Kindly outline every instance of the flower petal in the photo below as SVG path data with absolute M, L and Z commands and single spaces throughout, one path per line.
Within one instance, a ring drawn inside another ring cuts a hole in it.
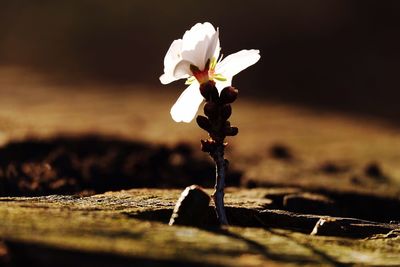
M 217 89 L 220 94 L 221 92 L 225 87 L 230 86 L 231 86 L 232 82 L 232 78 L 229 77 L 225 80 L 227 81 L 216 81 L 216 85 L 215 83 Z
M 253 50 L 242 50 L 236 53 L 232 54 L 228 56 L 219 63 L 216 67 L 216 73 L 221 74 L 228 79 L 231 79 L 235 75 L 243 70 L 256 63 L 260 58 L 260 51 L 252 49 Z
M 187 78 L 193 74 L 191 74 L 190 65 L 193 63 L 186 60 L 181 60 L 180 62 L 176 64 L 175 68 L 173 71 L 173 76 L 176 77 L 180 77 L 177 79 L 186 78 Z
M 167 84 L 182 78 L 188 78 L 192 73 L 190 70 L 190 65 L 192 64 L 203 70 L 208 59 L 214 57 L 218 58 L 220 49 L 219 44 L 219 31 L 214 28 L 210 23 L 207 22 L 202 24 L 198 23 L 192 27 L 189 31 L 186 31 L 182 39 L 175 40 L 170 46 L 164 59 L 164 74 L 159 77 L 162 84 Z
M 197 67 L 202 70 L 204 69 L 206 61 L 209 60 L 208 53 L 212 53 L 210 56 L 214 54 L 216 47 L 219 43 L 218 38 L 218 33 L 210 22 L 206 22 L 202 24 L 198 23 L 195 25 L 188 31 L 186 31 L 182 39 L 182 58 L 190 62 Z
M 174 71 L 176 67 L 176 65 L 183 59 L 181 58 L 182 40 L 180 39 L 173 41 L 169 49 L 168 50 L 164 59 L 164 73 L 160 78 L 161 83 L 166 84 L 167 84 L 176 80 L 180 79 L 179 77 L 175 77 L 174 75 Z
M 175 63 L 181 60 L 182 40 L 183 39 L 176 39 L 178 40 L 174 40 L 171 45 L 167 52 L 167 53 L 164 59 L 164 64 L 165 68 L 171 69 L 173 68 Z
M 211 37 L 209 45 L 205 55 L 204 61 L 207 62 L 207 60 L 213 58 L 211 57 L 215 57 L 215 60 L 218 60 L 220 49 L 219 33 L 219 29 L 217 28 L 216 32 Z
M 166 84 L 168 84 L 176 80 L 178 80 L 174 77 L 170 75 L 164 74 L 160 76 L 159 79 L 161 83 L 165 85 Z
M 171 109 L 170 113 L 174 121 L 179 122 L 184 122 L 188 123 L 192 121 L 196 114 L 198 110 L 199 106 L 203 100 L 201 93 L 200 95 L 199 85 L 196 81 L 189 86 L 189 87 L 185 89 Z

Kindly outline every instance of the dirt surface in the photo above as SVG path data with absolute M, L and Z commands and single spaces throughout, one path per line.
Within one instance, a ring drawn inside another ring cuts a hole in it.
M 398 128 L 367 117 L 354 117 L 274 103 L 260 101 L 246 98 L 246 88 L 239 88 L 239 97 L 233 108 L 231 122 L 239 127 L 239 136 L 228 139 L 227 156 L 233 169 L 243 171 L 243 181 L 251 181 L 250 186 L 255 183 L 286 184 L 306 186 L 335 188 L 339 190 L 362 189 L 384 192 L 396 190 L 400 184 L 400 171 L 398 167 L 400 142 L 400 133 Z M 64 142 L 77 142 L 76 147 L 83 142 L 82 136 L 97 136 L 105 150 L 108 145 L 112 151 L 112 142 L 120 143 L 120 147 L 124 147 L 123 142 L 146 143 L 142 145 L 163 146 L 171 150 L 181 143 L 190 145 L 196 159 L 208 161 L 208 156 L 199 152 L 200 140 L 206 136 L 194 123 L 174 123 L 170 117 L 169 109 L 176 100 L 180 92 L 180 88 L 166 87 L 149 87 L 145 85 L 130 85 L 114 93 L 104 89 L 112 86 L 93 84 L 60 84 L 53 80 L 16 69 L 7 68 L 0 71 L 0 143 L 5 144 L 13 142 L 42 139 L 44 144 L 53 142 L 54 138 L 60 135 L 71 139 Z M 379 173 L 373 172 L 366 170 L 372 165 L 379 169 Z M 23 153 L 35 153 L 29 149 Z
M 179 88 L 154 88 L 143 85 L 131 85 L 111 94 L 109 85 L 62 83 L 17 69 L 0 69 L 0 210 L 1 214 L 0 235 L 5 242 L 0 247 L 0 259 L 11 266 L 24 266 L 15 258 L 30 259 L 38 266 L 51 266 L 65 258 L 81 259 L 82 265 L 91 266 L 101 262 L 106 266 L 120 266 L 135 263 L 145 266 L 161 265 L 184 266 L 188 263 L 198 266 L 262 266 L 269 264 L 280 266 L 317 265 L 335 266 L 352 265 L 399 266 L 398 223 L 400 219 L 400 153 L 400 132 L 397 128 L 372 118 L 348 116 L 246 98 L 246 90 L 239 88 L 240 96 L 233 106 L 231 122 L 239 127 L 239 136 L 228 139 L 227 157 L 231 163 L 228 179 L 228 216 L 232 226 L 224 230 L 215 228 L 215 216 L 210 206 L 205 227 L 170 227 L 166 225 L 180 191 L 194 183 L 209 187 L 213 184 L 214 169 L 208 156 L 200 151 L 200 140 L 205 134 L 194 124 L 177 124 L 169 117 L 169 109 L 179 95 Z M 148 187 L 165 189 L 146 189 L 93 195 L 111 190 Z
M 172 188 L 182 188 L 189 184 L 197 184 L 207 187 L 213 187 L 213 180 L 204 177 L 213 177 L 213 166 L 210 160 L 204 159 L 195 154 L 192 147 L 186 144 L 178 144 L 172 147 L 160 145 L 154 145 L 144 142 L 132 141 L 92 135 L 80 137 L 62 137 L 45 140 L 26 140 L 22 142 L 11 142 L 0 149 L 0 158 L 4 159 L 0 162 L 0 196 L 31 196 L 55 194 L 92 194 L 108 191 L 141 187 Z M 239 186 L 241 173 L 232 169 L 227 186 Z

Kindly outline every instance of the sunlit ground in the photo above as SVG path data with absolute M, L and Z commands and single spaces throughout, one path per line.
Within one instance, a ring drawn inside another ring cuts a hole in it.
M 244 171 L 244 181 L 253 180 L 268 184 L 296 184 L 315 187 L 327 187 L 331 189 L 364 190 L 386 193 L 399 191 L 400 185 L 400 170 L 398 163 L 400 159 L 400 132 L 395 128 L 370 118 L 351 117 L 344 114 L 336 114 L 247 98 L 245 89 L 241 89 L 239 99 L 233 106 L 233 115 L 230 122 L 239 127 L 239 135 L 228 140 L 229 144 L 228 157 L 234 167 Z M 23 140 L 28 137 L 45 138 L 60 135 L 71 135 L 96 134 L 170 145 L 183 141 L 199 148 L 199 139 L 207 137 L 205 133 L 197 127 L 195 122 L 188 124 L 173 122 L 169 114 L 169 109 L 179 95 L 181 83 L 173 87 L 151 87 L 140 83 L 122 87 L 92 83 L 60 83 L 48 78 L 22 70 L 13 68 L 2 68 L 0 72 L 0 140 L 3 145 L 12 140 Z M 270 149 L 277 144 L 287 147 L 292 155 L 292 160 L 280 160 L 271 156 Z M 376 179 L 369 177 L 365 170 L 370 163 L 376 163 L 383 173 L 385 179 Z M 330 164 L 339 170 L 331 172 L 323 169 Z

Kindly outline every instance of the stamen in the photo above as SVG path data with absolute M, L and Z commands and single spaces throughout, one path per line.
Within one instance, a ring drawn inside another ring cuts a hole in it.
M 190 85 L 197 79 L 193 76 L 189 76 L 191 77 L 187 78 L 186 82 L 185 80 L 185 85 Z
M 222 53 L 221 53 L 217 62 L 218 63 L 220 63 L 222 61 L 223 55 Z

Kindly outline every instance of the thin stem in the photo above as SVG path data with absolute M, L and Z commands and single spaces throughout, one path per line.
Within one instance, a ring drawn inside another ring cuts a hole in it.
M 238 90 L 230 86 L 226 87 L 220 92 L 217 89 L 214 81 L 209 81 L 200 85 L 200 92 L 207 102 L 204 106 L 204 113 L 207 117 L 200 115 L 196 118 L 198 126 L 208 132 L 209 138 L 201 141 L 202 147 L 202 151 L 207 152 L 213 159 L 216 165 L 216 179 L 215 190 L 212 196 L 213 198 L 218 219 L 221 225 L 227 225 L 228 223 L 224 206 L 224 191 L 227 167 L 228 167 L 228 161 L 224 159 L 224 149 L 226 145 L 223 140 L 228 136 L 235 136 L 238 132 L 238 128 L 232 126 L 228 120 L 232 113 L 232 109 L 230 104 L 234 102 L 238 94 Z
M 219 144 L 215 151 L 211 155 L 216 165 L 216 179 L 215 190 L 212 196 L 215 204 L 216 209 L 217 217 L 221 225 L 228 225 L 228 223 L 225 211 L 224 204 L 224 191 L 225 181 L 227 166 L 226 162 L 224 158 L 224 148 L 223 144 Z

